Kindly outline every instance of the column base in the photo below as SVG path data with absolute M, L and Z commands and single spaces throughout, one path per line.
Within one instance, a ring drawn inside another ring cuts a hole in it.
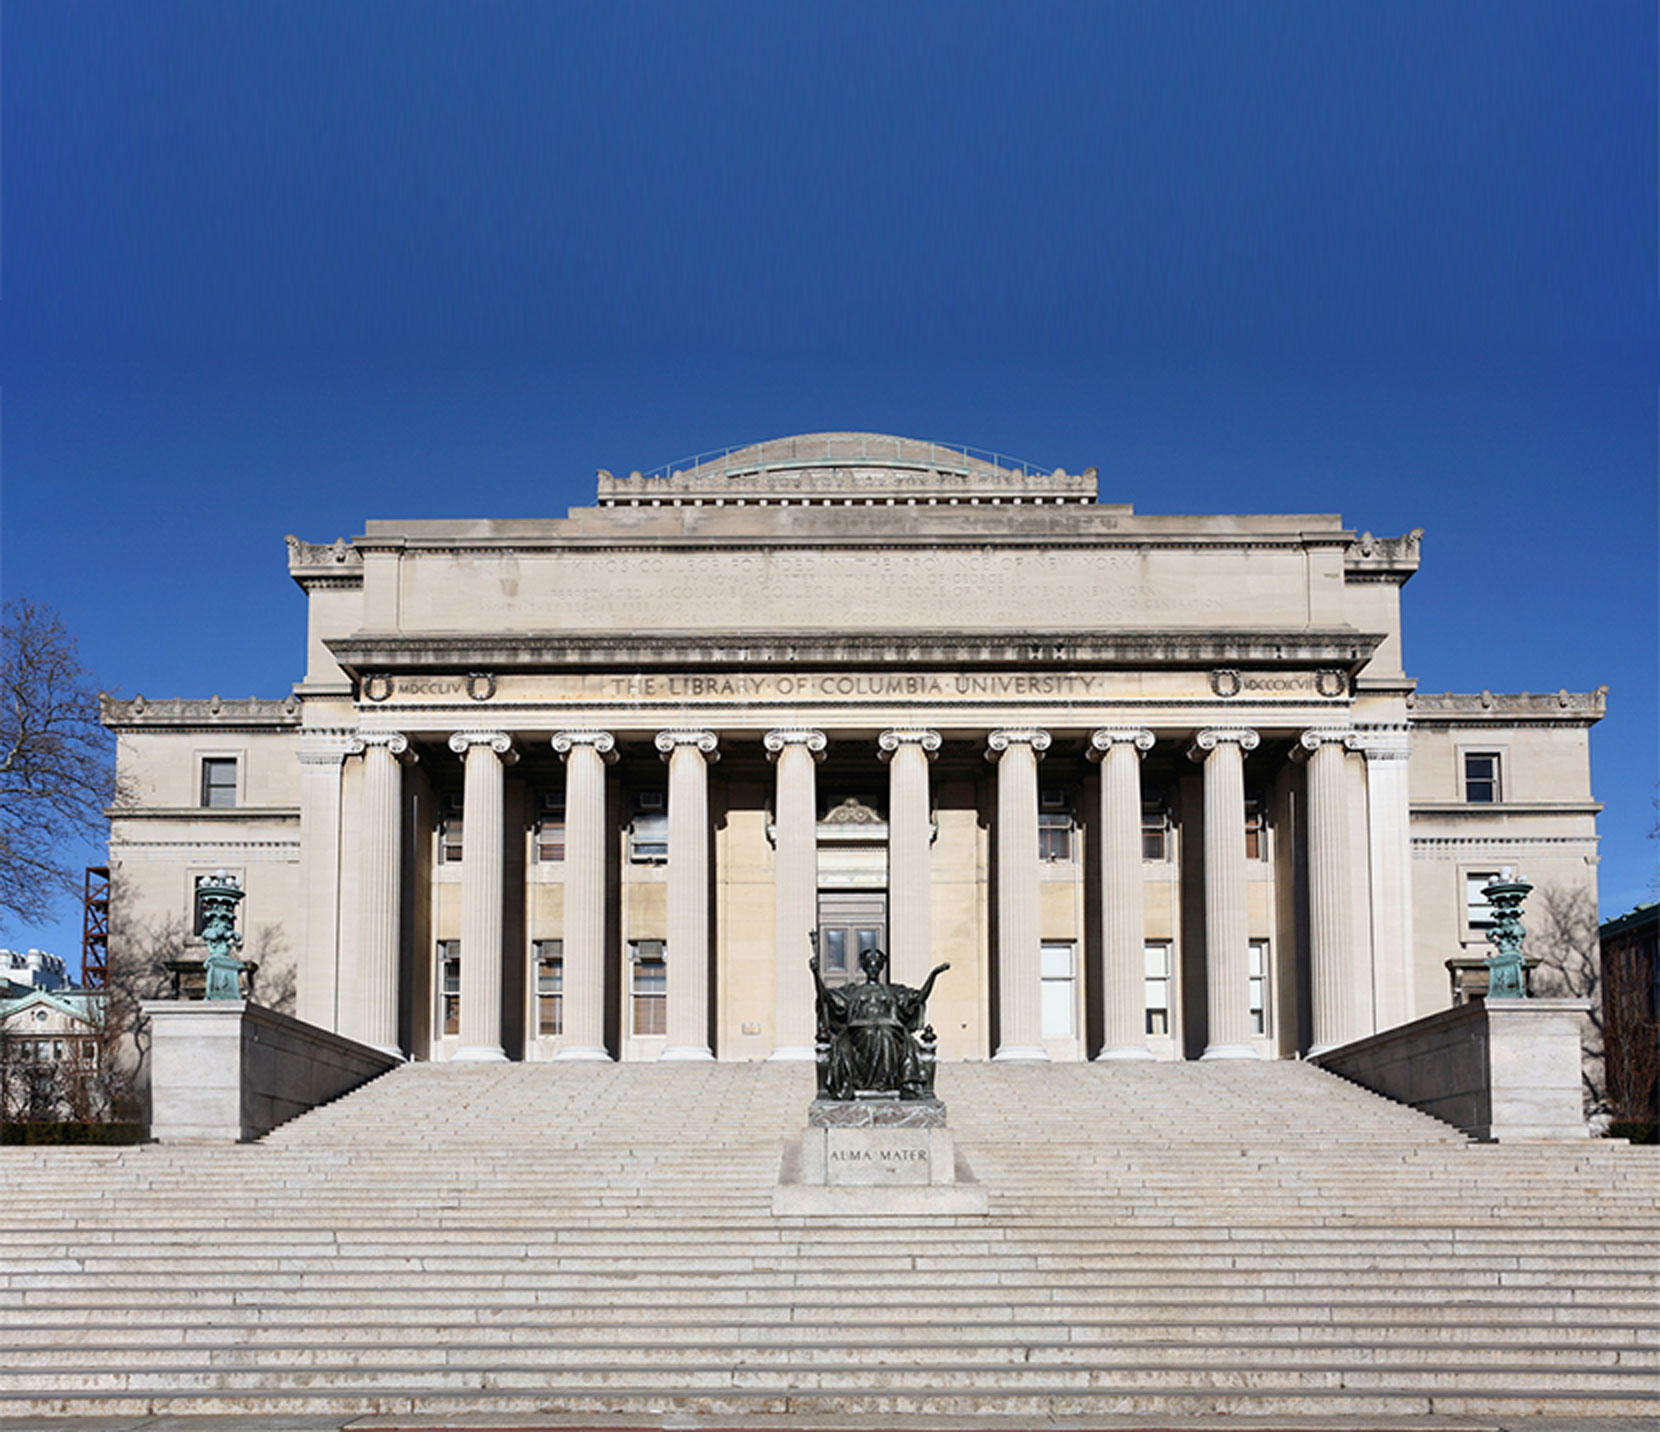
M 505 1053 L 501 1046 L 485 1046 L 473 1045 L 460 1047 L 452 1054 L 449 1062 L 507 1062 Z
M 994 1061 L 1050 1062 L 1050 1056 L 1046 1050 L 1037 1046 L 1018 1046 L 1004 1045 L 993 1056 Z
M 554 1061 L 574 1061 L 611 1062 L 611 1057 L 608 1051 L 603 1048 L 588 1046 L 569 1046 L 560 1048 L 554 1055 Z
M 767 1056 L 767 1062 L 812 1062 L 816 1056 L 815 1048 L 803 1046 L 790 1046 L 775 1049 L 772 1053 Z
M 712 1051 L 706 1046 L 699 1047 L 689 1046 L 666 1047 L 659 1057 L 660 1061 L 713 1061 Z
M 1258 1060 L 1262 1057 L 1255 1048 L 1249 1045 L 1211 1045 L 1205 1049 L 1201 1056 L 1201 1060 Z
M 1157 1057 L 1142 1045 L 1126 1045 L 1105 1048 L 1095 1056 L 1095 1062 L 1140 1061 L 1151 1061 Z

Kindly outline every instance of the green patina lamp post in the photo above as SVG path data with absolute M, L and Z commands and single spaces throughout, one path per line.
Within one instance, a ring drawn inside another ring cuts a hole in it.
M 206 981 L 205 1000 L 236 1000 L 241 998 L 241 972 L 249 966 L 231 951 L 242 947 L 242 938 L 235 928 L 237 908 L 245 895 L 234 877 L 221 869 L 198 885 L 198 895 L 202 911 L 202 935 L 209 952 L 204 962 Z
M 1483 887 L 1482 894 L 1494 911 L 1494 921 L 1485 938 L 1494 946 L 1494 953 L 1485 960 L 1489 973 L 1487 998 L 1526 998 L 1522 949 L 1525 932 L 1521 917 L 1521 906 L 1533 887 L 1527 880 L 1513 878 L 1513 872 L 1507 867 L 1498 878 Z

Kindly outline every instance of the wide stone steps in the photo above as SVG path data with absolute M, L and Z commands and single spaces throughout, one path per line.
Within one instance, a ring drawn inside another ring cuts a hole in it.
M 1660 1415 L 1660 1158 L 1626 1147 L 1478 1148 L 1438 1124 L 1302 1065 L 944 1066 L 954 1132 L 992 1199 L 988 1217 L 773 1218 L 768 1209 L 784 1140 L 801 1128 L 811 1075 L 799 1065 L 407 1067 L 249 1147 L 0 1151 L 0 1339 L 0 1415 L 559 1415 L 1182 1416 Z M 52 1207 L 49 1232 L 24 1214 Z

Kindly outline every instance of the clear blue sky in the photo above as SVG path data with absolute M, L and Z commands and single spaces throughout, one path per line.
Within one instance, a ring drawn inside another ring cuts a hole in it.
M 595 467 L 648 469 L 698 450 L 810 429 L 872 429 L 973 444 L 1072 469 L 1098 464 L 1104 498 L 1153 512 L 1334 511 L 1380 535 L 1425 527 L 1424 568 L 1405 590 L 1408 668 L 1427 690 L 1613 689 L 1593 742 L 1605 915 L 1654 895 L 1657 732 L 1656 18 L 1651 3 L 965 3 L 196 3 L 8 0 L 0 17 L 0 586 L 61 608 L 100 684 L 132 695 L 282 695 L 302 671 L 303 599 L 285 576 L 284 532 L 327 541 L 377 516 L 548 516 L 590 500 Z M 0 935 L 76 956 L 78 911 L 57 926 Z

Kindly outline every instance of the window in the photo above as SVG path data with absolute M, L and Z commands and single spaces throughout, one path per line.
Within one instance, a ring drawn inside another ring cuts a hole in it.
M 1256 798 L 1248 798 L 1245 802 L 1245 842 L 1247 859 L 1266 859 L 1266 819 L 1263 801 Z
M 437 943 L 437 1033 L 441 1036 L 451 1036 L 460 1034 L 459 1014 L 461 991 L 460 941 L 446 940 Z
M 1075 969 L 1074 946 L 1070 943 L 1044 943 L 1041 948 L 1041 1002 L 1042 1032 L 1045 1037 L 1065 1037 L 1074 1034 L 1075 986 Z
M 630 860 L 639 863 L 666 860 L 668 853 L 668 824 L 666 790 L 638 790 L 633 797 L 633 810 L 629 838 Z
M 1171 983 L 1170 954 L 1171 948 L 1168 943 L 1150 943 L 1144 946 L 1145 972 L 1145 1032 L 1152 1035 L 1166 1035 L 1170 1034 L 1170 993 Z
M 848 970 L 847 940 L 848 932 L 846 928 L 830 928 L 823 932 L 824 953 L 822 963 L 824 974 L 836 973 L 845 974 Z
M 533 852 L 536 862 L 559 862 L 565 859 L 565 799 L 563 793 L 544 793 L 539 797 Z
M 1466 753 L 1463 758 L 1464 766 L 1464 798 L 1467 803 L 1491 804 L 1499 801 L 1499 756 L 1494 753 Z
M 1038 823 L 1039 855 L 1041 860 L 1048 862 L 1064 862 L 1072 859 L 1074 822 L 1068 793 L 1063 790 L 1045 789 L 1040 792 Z
M 442 797 L 442 812 L 439 823 L 438 860 L 440 864 L 459 863 L 463 857 L 463 796 L 458 793 L 451 793 Z
M 201 764 L 201 781 L 200 804 L 203 808 L 220 809 L 236 808 L 237 802 L 237 788 L 238 762 L 235 757 L 204 757 Z
M 1147 861 L 1166 861 L 1169 857 L 1169 817 L 1161 802 L 1144 802 L 1142 809 L 1142 858 Z
M 562 940 L 542 940 L 534 942 L 533 948 L 536 964 L 537 1033 L 540 1037 L 557 1036 L 563 1033 L 562 1010 L 563 976 Z
M 1465 925 L 1471 933 L 1485 932 L 1494 926 L 1493 910 L 1483 891 L 1485 887 L 1498 878 L 1498 873 L 1493 871 L 1468 871 L 1465 876 Z
M 1250 941 L 1248 948 L 1248 974 L 1249 1010 L 1252 1033 L 1262 1035 L 1267 1034 L 1267 1014 L 1269 994 L 1269 947 L 1267 941 Z
M 661 1035 L 666 1033 L 666 969 L 664 941 L 638 941 L 631 945 L 631 982 L 632 1030 L 635 1035 Z

